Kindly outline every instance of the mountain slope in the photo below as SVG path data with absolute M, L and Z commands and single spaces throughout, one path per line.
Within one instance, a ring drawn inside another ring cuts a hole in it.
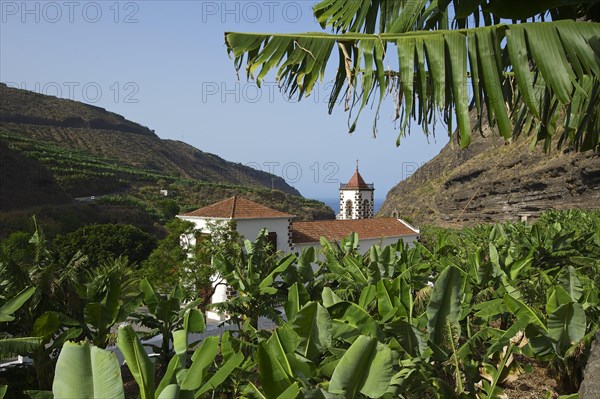
M 0 83 L 0 127 L 3 133 L 11 135 L 23 135 L 27 137 L 52 143 L 66 149 L 84 151 L 94 155 L 113 159 L 125 165 L 189 179 L 194 179 L 209 182 L 274 188 L 293 195 L 301 195 L 296 189 L 288 185 L 282 178 L 239 164 L 227 161 L 213 154 L 204 152 L 182 142 L 170 140 L 162 140 L 150 129 L 104 109 L 74 101 L 40 94 L 10 87 Z
M 560 151 L 554 149 L 549 154 L 543 153 L 540 145 L 531 151 L 527 138 L 522 138 L 507 146 L 495 131 L 484 125 L 483 136 L 474 131 L 472 144 L 465 150 L 449 144 L 441 150 L 439 154 L 420 168 L 411 176 L 391 189 L 377 215 L 390 216 L 395 213 L 418 224 L 434 224 L 447 226 L 520 219 L 527 217 L 534 217 L 542 211 L 549 209 L 581 208 L 592 209 L 600 207 L 600 154 L 592 152 L 576 153 L 568 149 Z
M 35 160 L 26 157 L 18 151 L 10 149 L 7 144 L 0 141 L 0 159 L 2 163 L 0 170 L 0 210 L 10 209 L 14 203 L 22 207 L 32 206 L 40 203 L 53 204 L 58 204 L 70 201 L 70 198 L 54 179 L 51 172 L 46 168 Z
M 333 211 L 323 203 L 303 198 L 297 190 L 287 184 L 282 178 L 222 159 L 216 155 L 201 151 L 183 142 L 160 139 L 152 130 L 98 107 L 12 88 L 0 83 L 0 239 L 17 230 L 31 230 L 31 216 L 34 215 L 49 237 L 74 230 L 84 225 L 94 223 L 123 223 L 132 224 L 158 236 L 164 233 L 161 226 L 173 218 L 178 211 L 188 211 L 236 195 L 244 197 L 297 216 L 298 220 L 330 219 L 335 217 Z

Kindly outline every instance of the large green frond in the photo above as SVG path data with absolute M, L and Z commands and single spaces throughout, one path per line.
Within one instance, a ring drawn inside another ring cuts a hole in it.
M 518 24 L 500 24 L 469 29 L 412 31 L 401 33 L 370 34 L 349 32 L 338 34 L 317 33 L 281 34 L 225 33 L 228 50 L 234 55 L 236 68 L 240 69 L 245 63 L 247 76 L 261 84 L 269 71 L 276 70 L 276 78 L 287 95 L 309 96 L 319 81 L 324 79 L 334 46 L 338 47 L 339 62 L 329 99 L 330 113 L 335 105 L 343 101 L 347 110 L 355 110 L 357 117 L 350 123 L 349 132 L 354 131 L 361 112 L 368 104 L 375 104 L 375 122 L 378 117 L 380 106 L 388 94 L 394 98 L 396 118 L 401 118 L 399 139 L 407 133 L 409 117 L 419 123 L 426 135 L 430 125 L 435 125 L 439 115 L 450 131 L 455 119 L 460 146 L 469 145 L 472 127 L 469 117 L 469 105 L 476 107 L 480 118 L 485 108 L 491 126 L 497 125 L 502 136 L 508 140 L 522 132 L 528 133 L 534 127 L 537 140 L 550 142 L 556 126 L 563 126 L 560 143 L 573 146 L 580 150 L 600 149 L 597 96 L 600 67 L 600 23 L 565 21 L 537 22 Z M 397 60 L 390 56 L 389 45 L 397 47 Z M 373 134 L 378 128 L 374 122 Z

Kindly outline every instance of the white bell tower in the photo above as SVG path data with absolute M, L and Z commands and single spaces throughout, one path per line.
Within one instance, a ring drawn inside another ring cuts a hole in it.
M 346 220 L 349 219 L 362 219 L 373 218 L 374 212 L 374 187 L 373 183 L 367 184 L 359 173 L 358 160 L 357 161 L 355 173 L 347 184 L 340 184 L 340 213 L 338 219 Z

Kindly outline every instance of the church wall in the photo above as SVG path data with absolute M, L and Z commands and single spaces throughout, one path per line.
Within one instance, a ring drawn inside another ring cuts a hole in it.
M 290 252 L 291 234 L 291 219 L 281 218 L 266 218 L 262 219 L 242 219 L 236 220 L 236 231 L 247 240 L 254 241 L 258 235 L 262 228 L 266 228 L 269 232 L 273 232 L 277 233 L 277 249 L 286 252 Z M 206 218 L 178 216 L 180 219 L 189 221 L 195 224 L 195 229 L 202 233 L 210 233 L 209 223 L 228 223 L 231 219 L 213 218 Z M 195 238 L 191 234 L 188 238 L 188 242 L 190 246 L 195 245 Z
M 290 252 L 290 248 L 291 220 L 284 218 L 273 218 L 269 219 L 245 219 L 237 220 L 237 231 L 245 238 L 254 241 L 258 235 L 262 228 L 266 228 L 269 232 L 275 232 L 277 235 L 277 249 L 286 252 Z
M 413 247 L 419 235 L 415 233 L 414 235 L 408 235 L 400 237 L 391 237 L 368 239 L 359 239 L 359 244 L 358 248 L 360 252 L 364 254 L 369 250 L 371 246 L 375 245 L 386 246 L 394 244 L 401 238 L 405 244 L 409 244 L 409 247 Z M 320 260 L 324 260 L 324 257 L 320 251 L 321 247 L 320 243 L 295 243 L 293 249 L 293 253 L 301 254 L 303 250 L 305 250 L 311 247 L 316 249 Z
M 229 221 L 229 219 L 217 218 L 209 218 L 211 219 L 195 217 L 187 216 L 182 216 L 178 215 L 177 218 L 194 223 L 194 229 L 201 233 L 210 233 L 210 229 L 209 224 L 227 224 Z M 193 246 L 196 244 L 196 240 L 193 234 L 189 234 L 185 240 L 182 236 L 182 246 Z M 186 241 L 185 244 L 183 241 Z
M 217 303 L 226 302 L 228 298 L 227 295 L 227 284 L 221 284 L 215 286 L 215 291 L 211 298 L 211 303 Z M 227 315 L 213 311 L 207 310 L 206 315 L 207 319 L 214 320 L 222 321 L 227 319 Z

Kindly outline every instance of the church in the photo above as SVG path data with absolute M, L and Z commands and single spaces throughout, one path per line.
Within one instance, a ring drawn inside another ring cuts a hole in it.
M 374 184 L 366 184 L 359 172 L 357 162 L 356 170 L 354 174 L 347 184 L 340 184 L 340 212 L 337 216 L 337 219 L 347 220 L 352 219 L 369 219 L 373 218 L 374 212 Z
M 304 221 L 294 221 L 294 215 L 285 213 L 244 198 L 235 196 L 188 213 L 177 215 L 178 218 L 194 223 L 197 234 L 210 234 L 211 225 L 220 224 L 230 224 L 233 220 L 237 232 L 246 239 L 254 240 L 263 228 L 267 229 L 269 240 L 274 250 L 298 254 L 311 247 L 320 248 L 320 239 L 324 236 L 329 242 L 340 241 L 353 232 L 357 233 L 359 238 L 359 250 L 366 253 L 373 244 L 383 246 L 394 244 L 401 238 L 406 245 L 412 245 L 418 238 L 419 230 L 402 220 L 394 218 L 374 218 L 374 185 L 366 183 L 359 172 L 357 164 L 356 171 L 347 184 L 340 184 L 340 212 L 335 220 Z M 228 301 L 227 286 L 217 284 L 211 303 Z M 182 245 L 187 247 L 196 245 L 196 235 L 182 235 Z M 228 316 L 208 310 L 206 317 L 212 320 L 223 321 Z
M 178 218 L 194 223 L 196 231 L 201 234 L 208 234 L 210 225 L 234 221 L 238 233 L 245 238 L 253 240 L 263 228 L 268 230 L 270 240 L 274 249 L 287 253 L 299 253 L 309 247 L 319 247 L 321 236 L 330 241 L 339 241 L 353 232 L 357 233 L 359 238 L 359 250 L 365 252 L 373 245 L 390 245 L 401 239 L 410 246 L 418 237 L 420 231 L 401 219 L 393 218 L 374 218 L 374 185 L 365 182 L 358 169 L 358 164 L 356 170 L 348 183 L 340 185 L 340 212 L 335 220 L 324 220 L 304 222 L 294 221 L 295 215 L 285 213 L 244 198 L 235 196 L 188 213 L 177 215 Z M 186 245 L 195 246 L 195 236 L 183 237 Z

